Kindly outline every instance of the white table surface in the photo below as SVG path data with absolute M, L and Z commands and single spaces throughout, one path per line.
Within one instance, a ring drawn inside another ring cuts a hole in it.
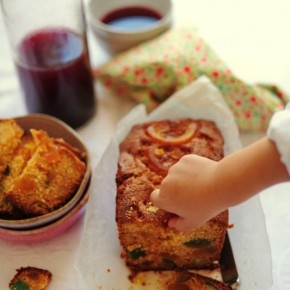
M 234 0 L 205 0 L 201 1 L 187 0 L 173 0 L 174 25 L 178 27 L 183 26 L 193 26 L 198 28 L 200 34 L 228 65 L 236 75 L 250 84 L 256 82 L 268 82 L 276 84 L 290 95 L 290 0 L 246 0 L 242 1 Z M 0 290 L 8 289 L 8 283 L 15 273 L 15 269 L 29 265 L 38 267 L 47 268 L 53 273 L 53 282 L 48 289 L 61 290 L 77 290 L 70 282 L 73 274 L 73 267 L 82 233 L 83 225 L 83 218 L 67 231 L 55 238 L 39 243 L 19 245 L 4 241 L 0 241 Z M 266 225 L 272 251 L 273 267 L 273 289 L 285 290 L 290 289 L 290 184 L 281 184 L 266 190 L 260 194 L 265 215 Z M 93 164 L 97 163 L 115 130 L 117 122 L 135 105 L 134 101 L 121 99 L 107 91 L 96 83 L 96 87 L 98 102 L 97 113 L 84 127 L 79 129 L 79 133 L 88 146 L 93 156 Z M 0 118 L 20 116 L 26 113 L 14 68 L 2 15 L 0 13 Z M 110 58 L 99 46 L 89 29 L 89 42 L 91 61 L 94 67 L 103 63 Z M 242 143 L 246 145 L 260 137 L 261 133 L 241 134 Z M 9 259 L 3 258 L 9 253 Z

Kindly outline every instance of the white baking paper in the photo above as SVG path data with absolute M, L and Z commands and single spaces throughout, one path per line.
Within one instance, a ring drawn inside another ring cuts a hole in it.
M 134 124 L 152 120 L 186 117 L 213 120 L 221 130 L 225 140 L 225 151 L 226 155 L 241 148 L 239 133 L 232 114 L 217 88 L 206 77 L 202 77 L 172 96 L 147 117 L 144 106 L 140 105 L 135 108 L 119 123 L 117 132 L 107 148 L 93 174 L 92 185 L 92 190 L 86 214 L 84 230 L 76 263 L 78 275 L 78 289 L 87 290 L 117 290 L 137 289 L 128 279 L 129 271 L 120 257 L 121 249 L 117 234 L 117 227 L 115 221 L 115 197 L 116 193 L 115 176 L 117 168 L 118 146 L 128 133 Z M 261 207 L 258 195 L 245 203 L 230 210 L 230 223 L 235 224 L 234 228 L 229 230 L 229 233 L 240 278 L 240 290 L 262 290 L 269 289 L 272 282 L 271 256 L 262 207 Z M 157 285 L 153 285 L 150 289 L 162 289 Z M 140 286 L 140 290 L 149 288 Z

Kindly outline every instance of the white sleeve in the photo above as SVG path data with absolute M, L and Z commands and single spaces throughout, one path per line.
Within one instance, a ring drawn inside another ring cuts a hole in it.
M 271 120 L 268 128 L 267 133 L 268 138 L 272 140 L 276 145 L 278 151 L 281 157 L 281 160 L 285 165 L 288 171 L 289 176 L 290 174 L 290 103 L 288 103 L 288 104 L 285 109 L 286 110 L 279 111 L 274 114 Z

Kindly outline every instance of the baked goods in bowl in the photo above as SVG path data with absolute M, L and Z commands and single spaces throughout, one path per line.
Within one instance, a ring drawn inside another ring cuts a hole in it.
M 150 195 L 153 190 L 158 187 L 171 166 L 186 154 L 197 154 L 217 161 L 223 158 L 223 138 L 218 128 L 213 122 L 204 120 L 180 119 L 178 120 L 164 120 L 135 125 L 120 145 L 120 151 L 116 181 L 117 186 L 116 207 L 116 220 L 118 228 L 120 242 L 123 248 L 123 256 L 129 268 L 135 271 L 181 269 L 197 269 L 214 267 L 219 259 L 228 226 L 228 211 L 223 212 L 212 219 L 202 226 L 189 232 L 179 232 L 167 226 L 167 221 L 172 215 L 152 205 L 150 201 Z
M 85 146 L 74 130 L 56 118 L 40 114 L 34 114 L 13 119 L 0 121 L 0 131 L 1 139 L 0 150 L 5 153 L 4 158 L 0 158 L 1 169 L 0 184 L 0 226 L 9 229 L 32 229 L 53 222 L 69 212 L 83 196 L 90 177 L 90 164 L 89 155 Z

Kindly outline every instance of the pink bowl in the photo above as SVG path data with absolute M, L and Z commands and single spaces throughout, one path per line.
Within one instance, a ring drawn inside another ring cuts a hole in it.
M 89 196 L 89 187 L 80 200 L 67 214 L 56 221 L 44 226 L 38 228 L 26 230 L 19 230 L 0 228 L 0 239 L 12 242 L 39 242 L 50 239 L 62 233 L 68 229 L 82 217 L 85 212 L 86 204 L 88 200 Z

